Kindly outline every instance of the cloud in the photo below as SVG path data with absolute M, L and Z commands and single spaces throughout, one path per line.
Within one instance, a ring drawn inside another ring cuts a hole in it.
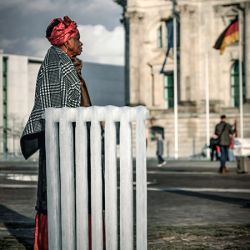
M 16 39 L 0 39 L 1 49 L 6 48 L 6 49 L 10 49 L 17 45 L 18 45 L 18 40 Z
M 96 26 L 88 25 L 80 25 L 79 29 L 81 36 L 81 40 L 83 43 L 83 53 L 82 57 L 84 61 L 96 62 L 101 63 L 111 64 L 124 65 L 124 31 L 123 27 L 119 26 L 115 28 L 111 31 L 107 30 L 104 26 L 100 25 L 94 25 Z
M 19 0 L 10 0 L 12 1 L 6 0 L 1 0 L 0 6 L 0 10 L 14 7 L 17 5 L 25 4 L 27 1 Z
M 47 39 L 41 38 L 35 38 L 33 39 L 28 41 L 27 46 L 27 54 L 28 52 L 30 56 L 31 55 L 35 57 L 39 57 L 43 58 L 46 54 L 47 51 L 50 46 L 49 41 L 48 43 Z
M 83 44 L 83 51 L 81 55 L 81 59 L 87 62 L 93 62 L 98 63 L 120 65 L 124 65 L 124 30 L 122 26 L 118 26 L 110 31 L 102 25 L 80 25 L 78 26 L 81 36 L 81 40 Z M 25 42 L 23 38 L 10 40 L 0 39 L 0 43 L 3 49 L 9 53 L 16 47 L 21 50 L 23 55 L 43 58 L 51 44 L 44 38 L 36 37 L 30 39 Z M 21 54 L 17 52 L 19 51 L 14 51 L 14 53 Z
M 56 17 L 61 17 L 68 15 L 71 19 L 76 21 L 78 25 L 89 25 L 93 26 L 101 24 L 107 29 L 112 32 L 116 27 L 121 25 L 120 20 L 122 8 L 111 0 L 0 0 L 0 42 L 3 40 L 18 40 L 21 42 L 15 46 L 3 46 L 3 43 L 0 44 L 0 49 L 3 49 L 9 53 L 24 53 L 25 44 L 30 40 L 40 37 L 44 37 L 45 31 L 47 26 L 52 19 Z
M 96 11 L 99 10 L 105 11 L 109 10 L 116 10 L 119 6 L 112 0 L 31 0 L 33 1 L 27 0 L 1 0 L 0 5 L 0 10 L 3 10 L 13 8 L 17 8 L 24 13 L 32 13 L 36 12 L 36 13 L 60 11 L 75 11 L 83 13 Z

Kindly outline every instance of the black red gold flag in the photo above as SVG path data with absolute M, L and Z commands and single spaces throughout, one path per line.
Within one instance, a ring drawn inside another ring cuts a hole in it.
M 224 54 L 223 53 L 226 47 L 238 41 L 239 39 L 239 23 L 238 19 L 236 19 L 232 21 L 227 27 L 220 35 L 216 41 L 214 47 L 215 49 L 220 50 L 220 54 Z

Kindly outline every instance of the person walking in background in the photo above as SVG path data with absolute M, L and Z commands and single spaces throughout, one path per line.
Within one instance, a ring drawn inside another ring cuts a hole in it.
M 162 136 L 161 134 L 156 134 L 157 143 L 156 146 L 156 154 L 158 162 L 158 167 L 162 167 L 165 163 L 166 165 L 166 161 L 163 158 L 164 146 Z
M 81 95 L 80 80 L 73 63 L 74 58 L 82 53 L 82 45 L 79 32 L 77 28 L 77 24 L 68 17 L 66 15 L 63 20 L 60 18 L 56 18 L 51 21 L 46 31 L 46 36 L 52 45 L 49 49 L 42 63 L 37 77 L 35 99 L 34 106 L 24 130 L 20 141 L 22 153 L 26 160 L 39 149 L 39 160 L 38 183 L 36 208 L 37 212 L 35 220 L 35 229 L 34 250 L 48 250 L 47 202 L 46 164 L 45 141 L 45 127 L 44 112 L 46 108 L 51 107 L 61 108 L 62 107 L 70 107 L 75 108 L 80 106 L 81 102 Z
M 235 145 L 234 135 L 230 135 L 230 141 L 228 153 L 228 160 L 231 161 L 235 161 L 234 150 L 234 143 Z
M 218 161 L 220 159 L 219 154 L 218 145 L 216 145 L 212 143 L 213 139 L 216 139 L 217 137 L 217 135 L 213 135 L 210 139 L 210 146 L 209 144 L 210 152 L 210 160 L 213 161 L 215 156 L 215 160 Z
M 221 151 L 220 160 L 220 164 L 219 173 L 224 173 L 228 172 L 228 170 L 226 166 L 226 162 L 228 159 L 228 154 L 230 142 L 230 136 L 234 133 L 234 129 L 233 128 L 230 124 L 226 122 L 226 115 L 223 115 L 222 114 L 220 123 L 217 124 L 215 128 L 215 135 L 217 135 L 219 139 L 220 153 Z
M 237 122 L 235 119 L 234 126 L 234 132 L 231 136 L 230 134 L 230 138 L 229 153 L 229 161 L 235 161 L 234 151 L 235 141 L 235 137 L 237 137 Z

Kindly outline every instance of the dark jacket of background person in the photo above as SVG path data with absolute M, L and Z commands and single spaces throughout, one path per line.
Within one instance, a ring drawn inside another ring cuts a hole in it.
M 220 136 L 220 145 L 225 146 L 229 146 L 230 144 L 230 135 L 233 134 L 234 131 L 232 126 L 228 123 L 224 122 L 226 121 L 222 121 L 216 125 L 215 130 L 215 134 L 218 136 Z
M 220 164 L 219 173 L 223 174 L 229 172 L 229 171 L 226 166 L 226 163 L 229 157 L 228 150 L 229 150 L 230 140 L 230 135 L 234 133 L 232 126 L 225 121 L 226 117 L 227 116 L 223 115 L 221 117 L 221 122 L 216 125 L 215 130 L 215 134 L 219 137 L 220 153 L 221 153 L 220 158 Z

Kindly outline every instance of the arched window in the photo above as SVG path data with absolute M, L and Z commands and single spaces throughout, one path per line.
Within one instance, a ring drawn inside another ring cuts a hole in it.
M 240 102 L 239 93 L 239 62 L 237 59 L 233 64 L 231 70 L 231 105 L 234 107 L 239 107 Z M 245 101 L 246 97 L 246 88 L 244 78 L 244 65 L 242 65 L 243 75 L 243 102 Z
M 162 48 L 163 46 L 163 30 L 162 25 L 160 25 L 157 30 L 157 48 Z
M 162 48 L 169 49 L 173 48 L 174 44 L 174 33 L 173 18 L 171 18 L 164 21 L 161 21 L 159 26 L 157 28 L 157 48 Z M 177 49 L 179 49 L 180 45 L 180 23 L 177 19 Z

